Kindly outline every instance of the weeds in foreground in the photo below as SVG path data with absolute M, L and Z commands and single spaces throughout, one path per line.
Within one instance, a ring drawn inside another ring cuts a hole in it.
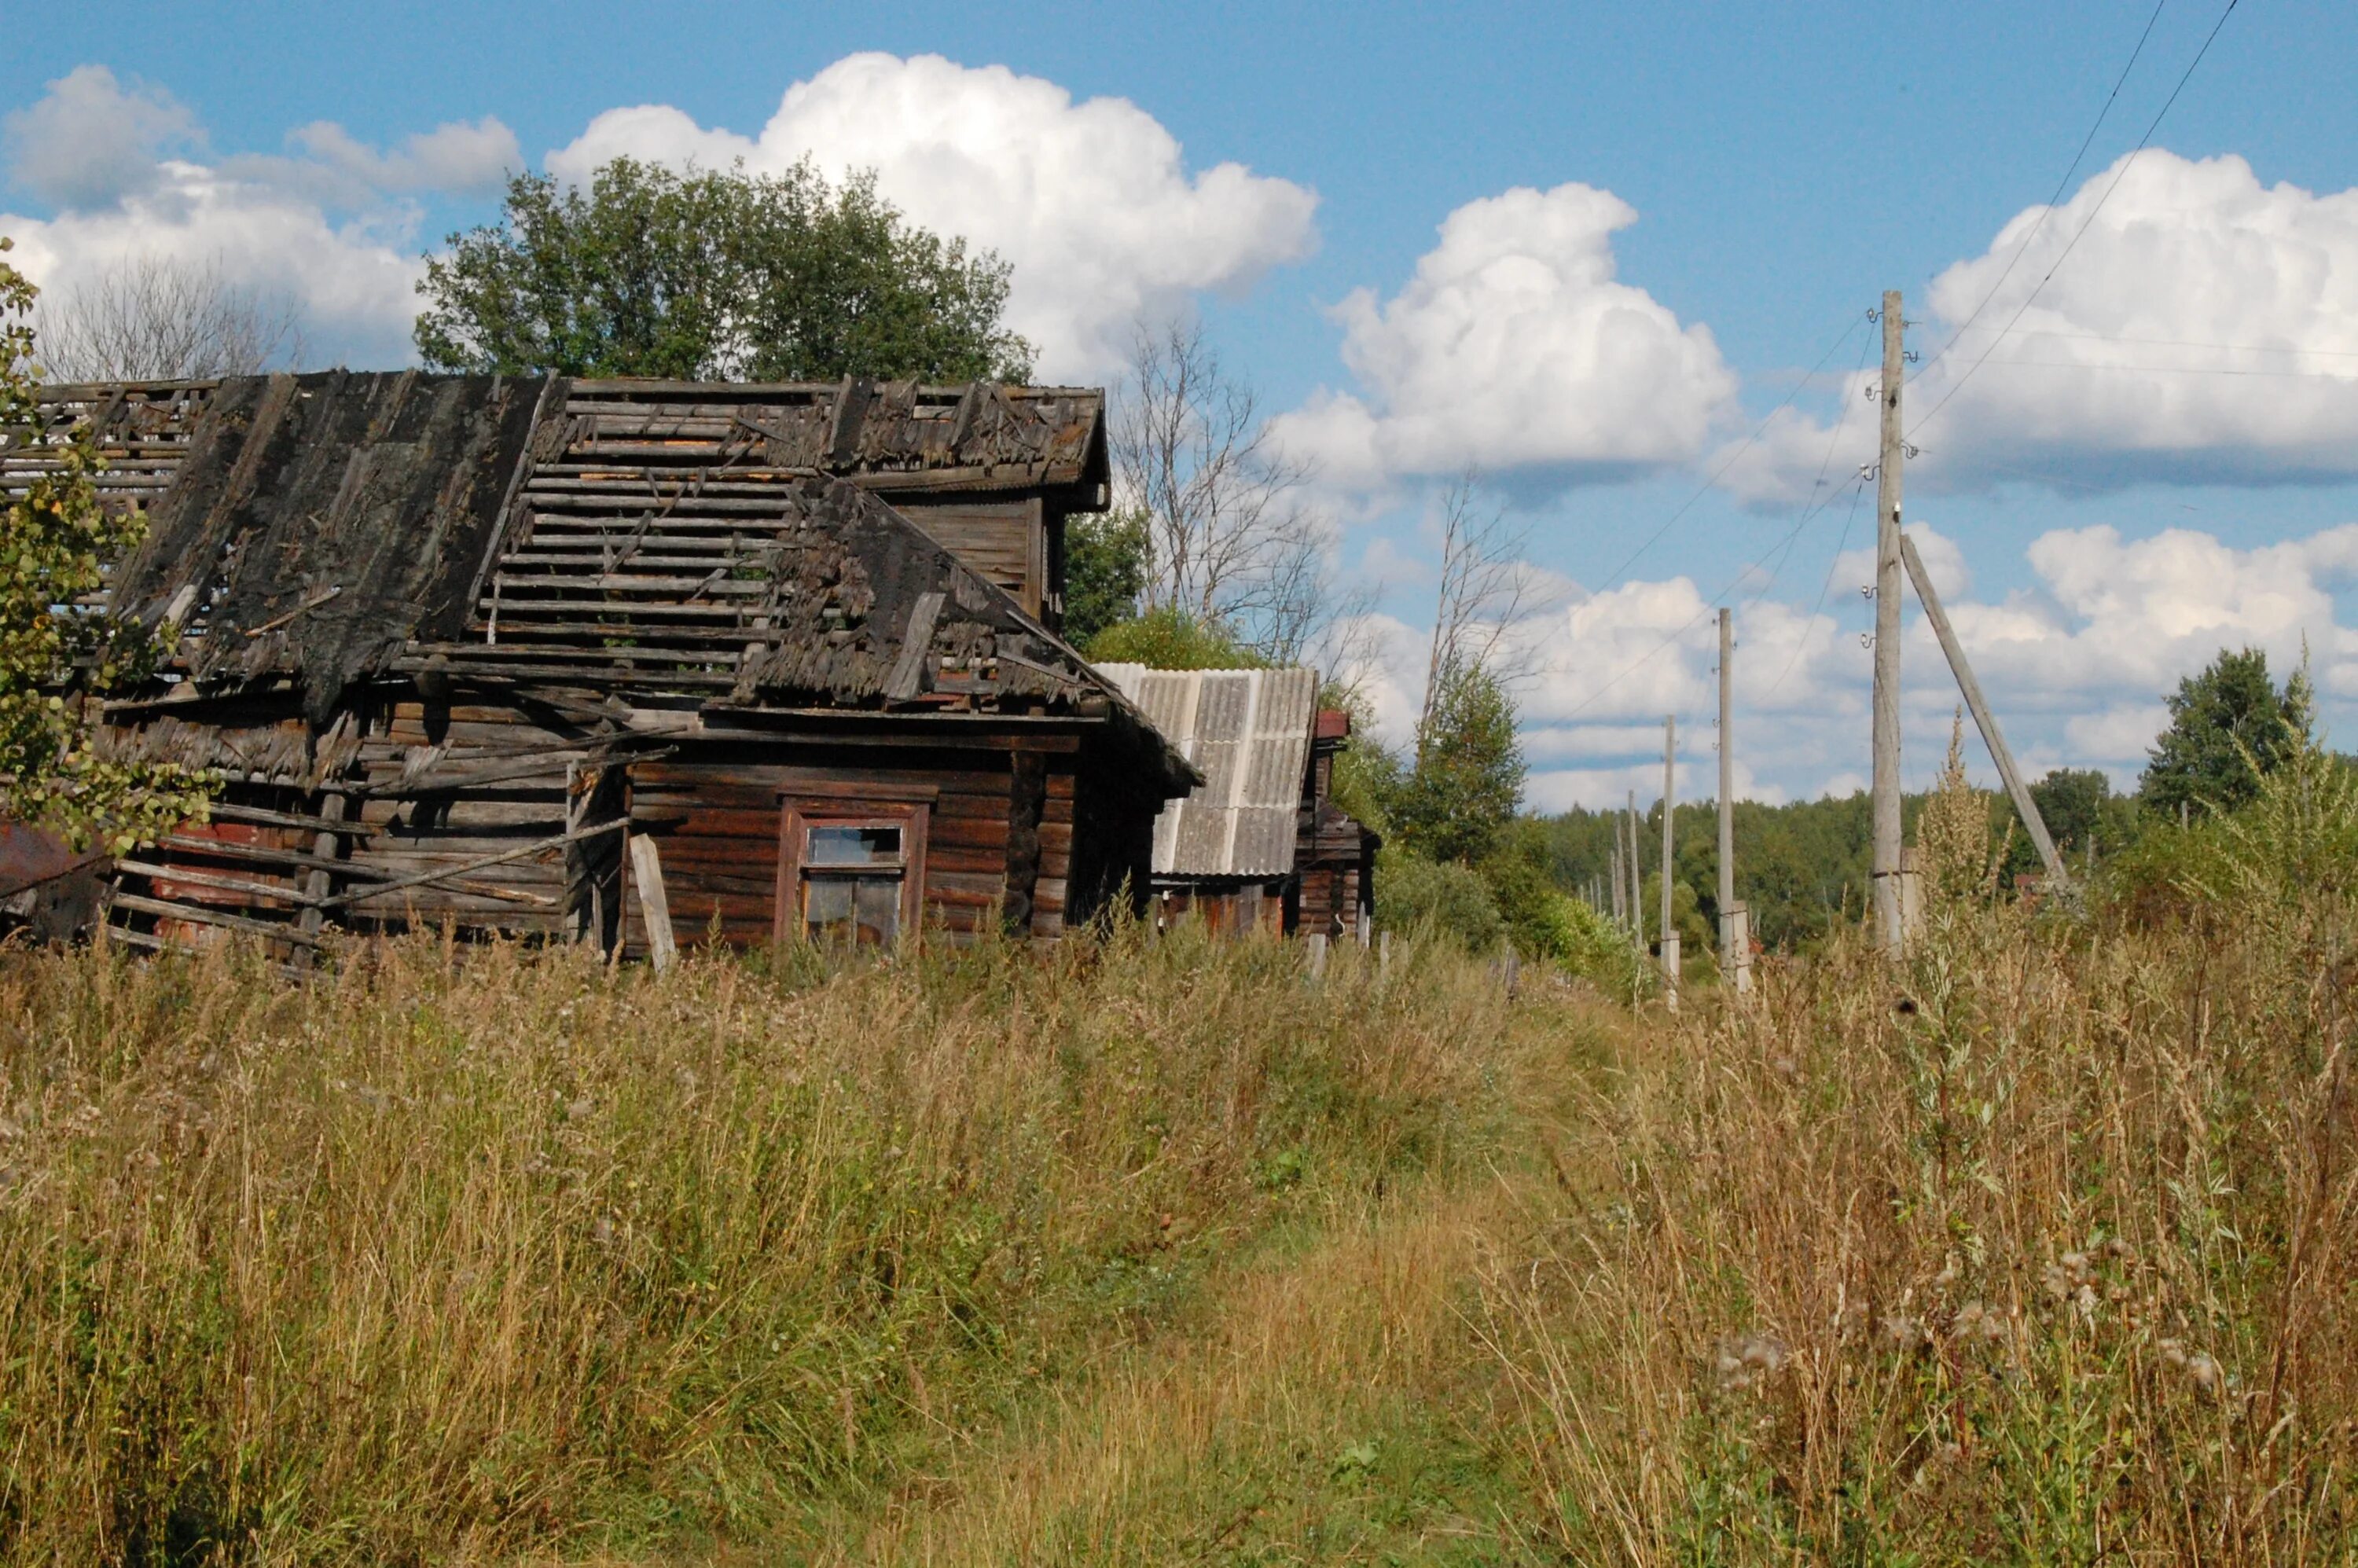
M 2356 819 L 2343 781 L 2288 770 L 2219 860 L 2236 878 L 2164 926 L 2071 923 L 1970 897 L 1944 901 L 1902 969 L 1845 939 L 1804 965 L 1773 968 L 1758 1007 L 1711 1011 L 1649 1033 L 1590 1109 L 1604 1136 L 1537 1264 L 1487 1281 L 1485 1328 L 1521 1400 L 1525 1452 L 1552 1494 L 1557 1545 L 1579 1562 L 2347 1563 L 2358 1550 L 2358 1164 L 2346 1042 L 2353 968 L 2342 862 L 2287 878 Z
M 1766 969 L 1755 1005 L 1730 1008 L 1698 988 L 1676 1019 L 1531 977 L 1516 1002 L 1480 965 L 1400 947 L 1389 983 L 1356 950 L 1334 953 L 1322 985 L 1284 946 L 1124 935 L 1044 957 L 1006 947 L 835 972 L 806 953 L 694 959 L 666 977 L 497 948 L 454 957 L 428 940 L 358 950 L 337 977 L 291 988 L 238 955 L 142 966 L 87 954 L 0 960 L 0 1561 L 254 1562 L 768 1559 L 832 1563 L 2344 1563 L 2358 1558 L 2358 1127 L 2347 1067 L 2358 801 L 2346 778 L 2288 765 L 2257 806 L 2071 918 L 1991 901 L 1984 876 L 1952 886 L 1903 967 L 1846 942 Z
M 338 977 L 290 987 L 245 957 L 144 964 L 92 953 L 0 957 L 0 1561 L 414 1561 L 685 1549 L 792 1537 L 797 1521 L 886 1498 L 952 1445 L 1078 1371 L 1096 1348 L 1167 1324 L 1207 1269 L 1339 1195 L 1416 1180 L 1480 1130 L 1502 1003 L 1476 970 L 1411 954 L 1388 987 L 1353 953 L 1338 954 L 1313 1006 L 1291 948 L 1129 936 L 1047 960 L 1001 948 L 829 975 L 821 966 L 700 957 L 664 977 L 546 954 L 400 941 L 356 951 Z

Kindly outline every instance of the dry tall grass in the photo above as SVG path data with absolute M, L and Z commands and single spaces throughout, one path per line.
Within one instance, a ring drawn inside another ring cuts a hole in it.
M 888 1503 L 964 1440 L 1124 1335 L 1153 1330 L 1216 1260 L 1240 1253 L 1303 1207 L 1411 1180 L 1496 1119 L 1487 1067 L 1504 1005 L 1474 968 L 1411 960 L 1387 987 L 1354 953 L 1338 954 L 1314 998 L 1291 947 L 1131 936 L 1046 959 L 1006 949 L 828 975 L 808 959 L 695 958 L 665 978 L 548 955 L 405 942 L 358 951 L 338 977 L 290 987 L 243 957 L 141 964 L 94 954 L 0 957 L 0 1562 L 420 1561 L 687 1550 L 798 1539 L 832 1511 Z
M 669 976 L 422 939 L 357 950 L 338 975 L 295 987 L 234 953 L 185 964 L 0 954 L 0 1563 L 522 1561 L 1700 1563 L 2347 1563 L 2358 1561 L 2358 1126 L 2346 1045 L 2358 960 L 2358 777 L 2309 757 L 2240 819 L 2174 839 L 2122 899 L 2085 918 L 1989 903 L 1982 875 L 1960 880 L 1902 967 L 1846 943 L 1768 970 L 1757 1005 L 1729 1007 L 1698 989 L 1676 1019 L 1536 981 L 1511 1004 L 1481 965 L 1409 949 L 1387 980 L 1353 950 L 1313 983 L 1291 946 L 1120 935 L 1044 957 L 1001 947 L 830 973 L 807 953 L 693 958 Z
M 1586 1118 L 1600 1133 L 1572 1163 L 1572 1195 L 1529 1269 L 1496 1271 L 1485 1290 L 1487 1330 L 1523 1400 L 1525 1450 L 1550 1498 L 1560 1550 L 1582 1563 L 2347 1563 L 2358 1559 L 2358 1159 L 2348 1056 L 2353 954 L 2348 842 L 2358 811 L 2278 797 L 2245 823 L 2165 929 L 2058 920 L 1971 901 L 1949 903 L 1901 970 L 1848 941 L 1804 964 L 1772 968 L 1762 1002 L 1634 1032 L 1618 1073 L 1595 1087 Z

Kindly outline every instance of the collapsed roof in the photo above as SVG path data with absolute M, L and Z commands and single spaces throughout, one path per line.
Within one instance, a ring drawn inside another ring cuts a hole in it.
M 1066 389 L 754 386 L 341 372 L 50 392 L 59 412 L 89 419 L 110 460 L 104 493 L 148 503 L 149 536 L 114 575 L 114 605 L 179 633 L 168 674 L 208 694 L 292 682 L 315 722 L 325 723 L 352 683 L 381 676 L 453 676 L 622 697 L 634 705 L 1065 714 L 1113 719 L 1178 786 L 1193 777 L 1124 697 L 1069 646 L 881 498 L 897 489 L 1058 486 L 1077 492 L 1103 483 L 1101 397 Z M 0 450 L 0 467 L 16 482 L 49 460 L 38 443 Z

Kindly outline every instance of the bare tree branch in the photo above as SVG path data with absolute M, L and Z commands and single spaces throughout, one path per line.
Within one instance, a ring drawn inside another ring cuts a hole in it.
M 204 379 L 256 373 L 300 359 L 302 345 L 293 300 L 228 283 L 216 262 L 189 263 L 168 257 L 129 257 L 68 283 L 44 300 L 37 324 L 42 361 L 50 377 L 65 381 Z
M 1198 324 L 1139 327 L 1115 424 L 1117 476 L 1128 501 L 1145 511 L 1151 534 L 1151 578 L 1143 597 L 1146 607 L 1174 609 L 1196 620 L 1233 626 L 1279 663 L 1298 659 L 1337 610 L 1329 582 L 1327 531 L 1296 496 L 1310 470 L 1275 449 L 1252 388 L 1227 375 Z
M 1441 498 L 1442 571 L 1417 735 L 1421 754 L 1436 705 L 1448 684 L 1461 675 L 1481 671 L 1510 685 L 1536 653 L 1511 641 L 1516 624 L 1541 608 L 1535 575 L 1524 558 L 1529 531 L 1508 524 L 1503 508 L 1485 499 L 1478 472 L 1469 468 L 1452 482 Z

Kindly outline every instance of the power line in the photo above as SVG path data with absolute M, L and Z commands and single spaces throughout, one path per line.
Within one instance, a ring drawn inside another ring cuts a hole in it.
M 1988 360 L 1997 345 L 2011 331 L 2084 236 L 2138 157 L 2147 149 L 2162 122 L 2205 57 L 2239 0 L 2230 0 L 2136 147 L 2119 163 L 2109 184 L 2056 259 L 1983 353 L 1947 388 L 1938 402 L 1908 431 L 1911 437 L 1922 429 Z
M 1850 505 L 1821 590 L 1809 615 L 1804 621 L 1791 656 L 1767 695 L 1772 696 L 1779 690 L 1796 666 L 1807 642 L 1808 632 L 1822 611 L 1840 566 L 1841 559 L 1855 520 L 1858 501 L 1864 493 L 1864 479 L 1852 488 Z
M 1842 410 L 1829 437 L 1827 448 L 1812 488 L 1813 500 L 1823 485 L 1852 408 L 1852 401 L 1846 397 L 1842 400 Z M 1747 614 L 1763 600 L 1790 557 L 1792 546 L 1799 536 L 1801 525 L 1797 524 L 1787 535 L 1776 567 L 1746 605 Z M 1863 341 L 1859 359 L 1851 375 L 1855 378 L 1875 346 L 1875 340 L 1871 337 Z M 1854 505 L 1858 490 L 1854 486 Z M 1806 513 L 1801 523 L 1810 520 Z
M 1600 587 L 1591 590 L 1591 598 L 1617 587 L 1628 569 L 1673 527 L 1758 440 L 1778 415 L 1790 407 L 1863 322 L 1855 320 L 1796 384 L 1792 392 L 1766 416 L 1739 446 L 1706 479 L 1701 486 L 1617 566 Z
M 1748 563 L 1714 594 L 1705 600 L 1693 618 L 1663 637 L 1652 649 L 1623 667 L 1561 718 L 1563 722 L 1578 717 L 1630 676 L 1673 645 L 1742 586 L 1747 578 L 1780 547 L 1787 549 L 1810 521 L 1831 506 L 1833 495 L 1809 507 L 1778 545 Z M 1865 483 L 1864 474 L 1849 487 L 1854 501 Z
M 2113 107 L 2150 37 L 2167 1 L 2158 0 L 2129 58 L 2071 162 L 2030 232 L 2014 252 L 1999 276 L 1963 322 L 1919 373 L 1919 380 L 1952 349 L 2001 290 L 2016 266 L 2042 232 Z
M 2008 359 L 1995 361 L 1995 368 L 2038 368 L 2124 372 L 2141 374 L 2180 374 L 2325 380 L 2347 385 L 2358 385 L 2358 372 L 2343 373 L 2251 368 L 2155 365 L 2099 361 Z
M 1609 679 L 1606 684 L 1592 693 L 1588 700 L 1574 708 L 1567 718 L 1576 716 L 1636 670 L 1650 661 L 1672 644 L 1740 585 L 1747 575 L 1756 569 L 1772 555 L 1778 556 L 1779 563 L 1749 601 L 1747 608 L 1757 606 L 1782 568 L 1801 531 L 1813 517 L 1831 504 L 1832 496 L 1820 499 L 1813 497 L 1813 501 L 1779 544 L 1750 563 L 1718 594 L 1705 603 L 1704 610 L 1685 625 L 1668 636 L 1652 650 Z M 1849 416 L 1849 398 L 1842 401 L 1842 412 L 1830 434 L 1826 451 L 1812 487 L 1813 492 L 1823 482 Z M 1855 376 L 1863 367 L 1867 354 L 1874 345 L 1874 340 L 1869 338 L 1863 341 L 1859 359 L 1851 375 Z M 1855 508 L 1858 484 L 1851 487 Z M 1846 337 L 1836 341 L 1836 349 Z M 1820 367 L 1826 362 L 1822 358 Z M 1811 375 L 1817 373 L 1814 367 Z
M 2337 350 L 2294 346 L 2220 342 L 2212 341 L 2157 338 L 2065 331 L 2050 329 L 2029 329 L 2016 334 L 2024 338 L 2046 338 L 2114 344 L 2198 348 L 2228 351 L 2343 358 L 2358 358 L 2358 350 Z

